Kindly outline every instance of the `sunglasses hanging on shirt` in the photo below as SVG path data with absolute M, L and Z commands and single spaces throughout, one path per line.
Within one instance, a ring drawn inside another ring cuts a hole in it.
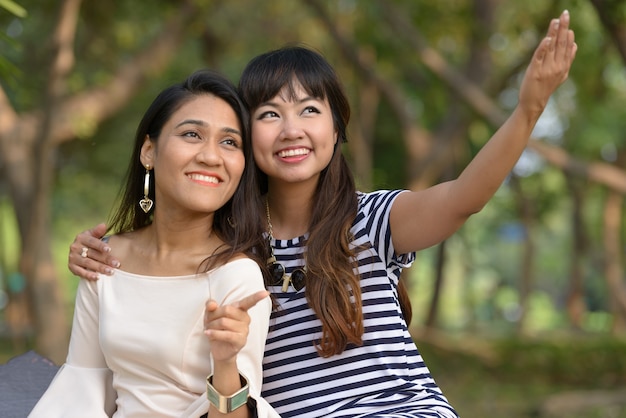
M 284 265 L 278 263 L 274 255 L 274 250 L 271 244 L 273 239 L 272 226 L 270 216 L 268 200 L 266 198 L 266 211 L 268 226 L 268 241 L 270 249 L 270 257 L 267 261 L 267 266 L 271 275 L 271 285 L 276 286 L 282 285 L 282 291 L 287 292 L 290 284 L 297 291 L 299 291 L 306 286 L 306 267 L 295 269 L 291 274 L 287 274 Z
M 290 284 L 297 291 L 298 291 L 305 287 L 306 277 L 306 273 L 305 268 L 296 268 L 290 275 L 286 273 L 285 267 L 282 264 L 278 263 L 273 253 L 273 249 L 270 244 L 271 257 L 267 261 L 267 265 L 271 275 L 271 285 L 276 286 L 282 285 L 282 291 L 286 293 Z

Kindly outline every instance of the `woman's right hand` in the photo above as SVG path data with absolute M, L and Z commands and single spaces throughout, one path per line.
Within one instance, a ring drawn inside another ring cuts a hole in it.
M 211 343 L 211 353 L 215 362 L 223 361 L 226 362 L 236 360 L 237 355 L 246 344 L 251 320 L 248 311 L 263 299 L 268 298 L 270 294 L 266 289 L 252 294 L 236 302 L 220 306 L 217 301 L 211 299 L 206 302 L 204 318 L 204 332 L 208 336 Z
M 68 260 L 68 266 L 70 271 L 74 274 L 85 279 L 94 281 L 98 279 L 98 273 L 109 275 L 113 274 L 113 268 L 118 268 L 121 263 L 110 255 L 111 247 L 100 239 L 106 234 L 106 226 L 103 222 L 93 228 L 80 233 L 71 244 Z

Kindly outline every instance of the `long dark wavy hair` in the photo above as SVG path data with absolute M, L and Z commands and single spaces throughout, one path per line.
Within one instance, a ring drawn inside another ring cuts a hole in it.
M 225 244 L 203 262 L 199 269 L 207 270 L 226 261 L 236 254 L 243 253 L 257 261 L 265 274 L 265 259 L 257 258 L 267 243 L 262 237 L 264 230 L 257 215 L 261 200 L 260 189 L 254 163 L 249 132 L 249 114 L 246 107 L 240 99 L 235 86 L 223 76 L 210 70 L 199 70 L 190 75 L 186 80 L 168 87 L 158 94 L 141 119 L 136 132 L 133 150 L 126 176 L 126 180 L 120 192 L 119 204 L 112 213 L 108 229 L 115 234 L 136 230 L 152 223 L 152 212 L 146 213 L 137 205 L 143 194 L 145 169 L 140 161 L 141 149 L 147 135 L 156 143 L 164 125 L 180 107 L 194 98 L 203 95 L 212 95 L 225 101 L 234 111 L 241 126 L 245 167 L 239 184 L 231 199 L 222 207 L 215 212 L 212 230 Z M 150 186 L 149 197 L 158 205 L 155 199 L 155 188 L 153 180 Z
M 350 230 L 357 214 L 358 204 L 354 179 L 346 160 L 341 150 L 341 144 L 347 141 L 346 131 L 350 116 L 350 106 L 336 72 L 322 55 L 306 47 L 292 45 L 257 56 L 248 63 L 240 78 L 239 93 L 252 114 L 259 105 L 273 98 L 286 87 L 291 98 L 295 98 L 295 84 L 301 85 L 309 95 L 329 102 L 338 139 L 330 163 L 321 173 L 315 192 L 306 253 L 307 282 L 305 292 L 308 303 L 322 322 L 322 337 L 316 348 L 321 356 L 328 357 L 343 352 L 349 344 L 362 345 L 363 325 L 360 276 L 354 272 L 357 263 L 354 250 L 349 247 L 352 237 Z M 401 281 L 399 289 L 401 304 L 407 323 L 410 319 L 410 302 Z M 267 193 L 268 176 L 258 170 L 262 194 Z

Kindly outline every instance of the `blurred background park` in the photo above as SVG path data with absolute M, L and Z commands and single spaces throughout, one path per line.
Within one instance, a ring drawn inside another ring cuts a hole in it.
M 237 0 L 152 0 L 148 1 L 0 0 L 0 363 L 33 349 L 60 364 L 65 358 L 77 279 L 67 269 L 68 248 L 76 234 L 107 219 L 126 169 L 134 131 L 145 108 L 160 89 L 205 66 L 219 70 L 235 82 L 246 62 L 256 54 L 297 41 L 321 51 L 338 70 L 352 103 L 353 115 L 345 148 L 361 191 L 383 188 L 421 188 L 455 177 L 515 106 L 520 79 L 551 18 L 569 9 L 579 49 L 570 77 L 553 96 L 515 170 L 488 205 L 449 240 L 418 255 L 415 265 L 404 274 L 413 303 L 412 334 L 441 387 L 463 417 L 626 417 L 626 282 L 624 278 L 624 202 L 626 179 L 626 2 L 617 0 L 525 1 L 485 0 Z

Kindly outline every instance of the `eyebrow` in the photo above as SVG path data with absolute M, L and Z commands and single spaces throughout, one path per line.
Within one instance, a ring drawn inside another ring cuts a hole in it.
M 201 120 L 189 119 L 187 119 L 182 121 L 175 126 L 177 128 L 188 124 L 195 125 L 203 127 L 207 127 L 208 125 L 207 123 Z M 240 130 L 234 128 L 228 127 L 225 127 L 221 128 L 221 132 L 236 134 L 241 136 L 242 135 Z
M 300 104 L 309 101 L 323 101 L 323 99 L 312 96 L 309 95 L 298 99 L 294 101 L 296 104 Z M 268 101 L 260 104 L 259 107 L 262 106 L 272 106 L 276 107 L 280 105 L 276 102 L 272 100 L 273 101 Z M 284 98 L 282 99 L 287 102 L 290 100 L 286 100 Z

